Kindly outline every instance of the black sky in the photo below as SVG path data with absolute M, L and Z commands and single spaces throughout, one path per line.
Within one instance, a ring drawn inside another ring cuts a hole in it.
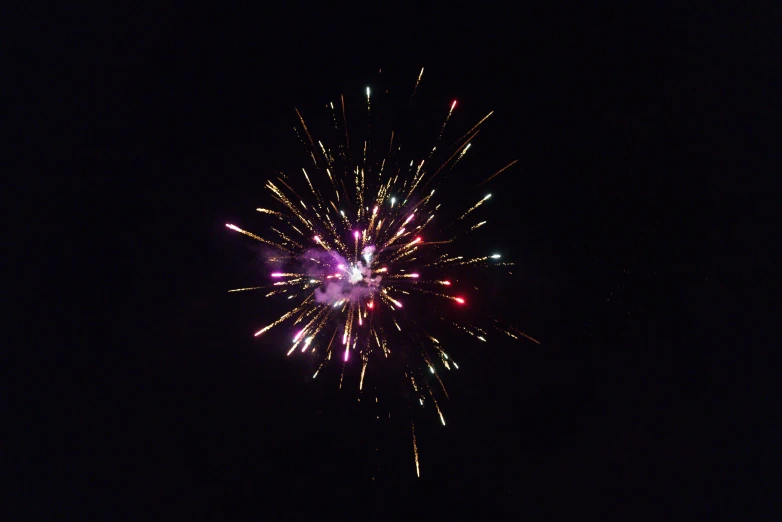
M 3 454 L 10 520 L 296 520 L 320 516 L 357 520 L 444 519 L 529 520 L 755 520 L 779 512 L 779 406 L 772 385 L 778 361 L 780 304 L 779 185 L 768 174 L 776 162 L 779 113 L 779 8 L 735 9 L 706 5 L 510 6 L 378 3 L 344 7 L 303 2 L 246 9 L 206 6 L 141 5 L 41 8 L 18 4 L 4 25 L 11 91 L 4 102 L 14 131 L 8 143 L 29 203 L 20 215 L 35 232 L 24 239 L 33 275 L 28 296 L 37 311 L 21 358 L 31 363 L 11 378 L 11 429 Z M 312 382 L 309 365 L 285 358 L 283 349 L 251 338 L 265 311 L 254 299 L 224 293 L 254 274 L 246 243 L 225 232 L 224 222 L 261 225 L 252 210 L 264 200 L 263 182 L 274 170 L 302 154 L 292 131 L 296 106 L 312 111 L 340 94 L 358 97 L 380 68 L 391 83 L 408 85 L 423 65 L 422 97 L 435 109 L 455 98 L 472 117 L 495 109 L 494 120 L 476 144 L 476 165 L 520 161 L 495 180 L 490 240 L 517 263 L 513 279 L 487 284 L 506 315 L 543 344 L 463 345 L 464 370 L 451 380 L 447 428 L 432 419 L 417 426 L 423 477 L 415 479 L 409 435 L 403 422 L 376 422 L 325 380 Z

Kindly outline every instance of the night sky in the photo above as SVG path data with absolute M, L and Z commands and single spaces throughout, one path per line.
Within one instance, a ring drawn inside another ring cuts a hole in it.
M 483 3 L 367 3 L 350 8 L 301 2 L 248 9 L 164 6 L 16 7 L 4 35 L 13 72 L 5 104 L 15 129 L 10 144 L 29 203 L 18 217 L 34 231 L 24 237 L 33 318 L 19 346 L 24 367 L 10 378 L 8 438 L 3 444 L 5 520 L 393 520 L 757 520 L 780 512 L 779 395 L 773 391 L 778 368 L 780 300 L 779 184 L 771 179 L 779 117 L 779 11 L 679 5 L 490 7 Z M 359 101 L 367 85 L 390 85 L 391 94 L 408 92 L 422 65 L 421 125 L 438 125 L 452 99 L 460 101 L 452 124 L 464 130 L 494 109 L 448 196 L 472 198 L 472 184 L 515 158 L 520 161 L 486 187 L 494 196 L 485 214 L 491 226 L 481 241 L 516 263 L 512 276 L 480 280 L 496 309 L 540 342 L 457 343 L 461 370 L 448 378 L 447 427 L 433 413 L 416 423 L 422 476 L 416 479 L 408 421 L 375 418 L 350 389 L 337 390 L 335 375 L 313 381 L 310 361 L 286 357 L 284 345 L 251 336 L 275 311 L 255 297 L 225 293 L 263 275 L 249 240 L 224 229 L 227 221 L 255 231 L 264 223 L 253 209 L 269 202 L 263 183 L 278 169 L 297 169 L 307 162 L 293 130 L 296 106 L 317 123 L 330 117 L 321 107 L 341 94 Z

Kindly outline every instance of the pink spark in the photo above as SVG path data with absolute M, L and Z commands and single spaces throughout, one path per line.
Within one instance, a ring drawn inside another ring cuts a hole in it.
M 314 241 L 320 243 L 320 237 L 316 235 L 315 237 L 314 235 Z
M 442 284 L 446 285 L 450 285 L 451 284 L 450 281 L 449 281 L 445 280 L 447 281 L 442 281 Z
M 465 300 L 464 299 L 460 297 L 455 297 L 454 300 L 461 304 L 464 304 L 465 302 Z
M 359 236 L 359 232 L 358 231 L 354 231 L 353 234 L 355 239 L 357 240 Z
M 271 274 L 271 277 L 276 277 L 274 278 L 280 277 L 284 277 L 284 275 L 285 274 L 276 272 Z
M 295 342 L 297 341 L 304 332 L 304 330 L 300 330 L 296 335 L 293 340 Z
M 419 276 L 419 274 L 417 273 L 414 273 L 410 274 L 410 277 L 414 278 L 418 278 Z
M 369 309 L 373 309 L 374 306 L 372 301 L 370 301 L 367 305 L 367 306 Z
M 457 103 L 457 100 L 454 100 L 451 107 L 451 112 L 454 109 Z

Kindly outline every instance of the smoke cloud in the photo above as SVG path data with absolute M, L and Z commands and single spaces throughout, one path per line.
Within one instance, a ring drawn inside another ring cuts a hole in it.
M 318 303 L 334 303 L 341 300 L 355 300 L 366 299 L 377 291 L 382 280 L 381 276 L 372 277 L 371 259 L 376 247 L 370 245 L 362 250 L 362 256 L 366 262 L 359 261 L 355 263 L 351 263 L 337 253 L 313 249 L 305 251 L 301 259 L 303 266 L 303 270 L 309 277 L 323 281 L 322 287 L 315 289 L 315 298 Z M 333 277 L 337 275 L 341 277 Z

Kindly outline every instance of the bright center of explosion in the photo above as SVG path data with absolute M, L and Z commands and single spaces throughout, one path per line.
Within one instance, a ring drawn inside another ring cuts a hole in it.
M 315 292 L 316 302 L 334 304 L 338 305 L 347 301 L 357 302 L 367 300 L 371 300 L 371 296 L 379 289 L 382 277 L 379 273 L 373 273 L 373 265 L 376 247 L 372 245 L 367 245 L 361 251 L 360 255 L 350 261 L 335 253 L 331 253 L 330 261 L 339 263 L 332 266 L 335 271 L 322 280 L 322 286 Z M 383 268 L 374 272 L 385 272 Z M 311 277 L 319 277 L 314 274 L 310 274 Z
M 362 256 L 365 262 L 358 261 L 350 264 L 350 268 L 347 271 L 350 284 L 355 285 L 362 282 L 368 285 L 373 284 L 372 275 L 371 264 L 374 247 L 368 246 L 362 250 Z
M 350 271 L 349 280 L 351 284 L 355 284 L 361 281 L 364 277 L 361 270 L 358 266 L 353 266 Z

